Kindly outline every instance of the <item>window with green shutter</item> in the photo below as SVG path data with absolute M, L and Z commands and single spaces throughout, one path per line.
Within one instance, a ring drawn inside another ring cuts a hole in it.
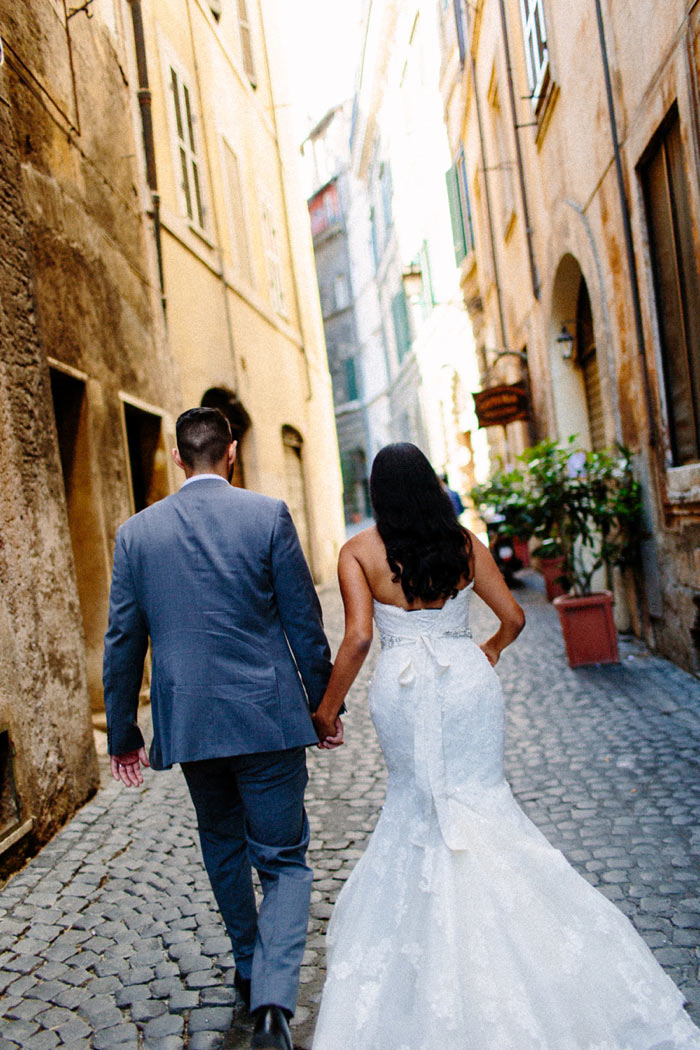
M 463 152 L 461 149 L 455 163 L 446 173 L 446 181 L 456 263 L 458 266 L 475 245 L 467 182 L 467 171 Z
M 406 297 L 402 288 L 393 298 L 391 305 L 397 351 L 399 362 L 401 362 L 410 349 L 411 341 L 410 328 Z
M 359 396 L 356 371 L 355 360 L 352 356 L 345 359 L 346 383 L 347 401 L 353 401 L 357 400 Z

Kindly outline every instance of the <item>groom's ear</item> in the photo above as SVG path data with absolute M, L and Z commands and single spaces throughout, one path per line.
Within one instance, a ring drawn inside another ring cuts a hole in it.
M 182 460 L 179 451 L 176 447 L 171 450 L 171 454 L 174 461 L 178 468 L 185 470 L 185 466 Z
M 235 440 L 229 444 L 227 451 L 227 460 L 229 467 L 232 467 L 235 461 L 237 453 L 237 448 L 238 442 Z

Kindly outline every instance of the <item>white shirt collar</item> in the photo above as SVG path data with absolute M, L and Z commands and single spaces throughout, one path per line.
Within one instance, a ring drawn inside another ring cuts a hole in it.
M 207 480 L 214 479 L 223 481 L 227 480 L 221 476 L 223 475 L 212 473 L 202 473 L 193 475 L 184 481 L 181 487 L 182 488 L 191 483 L 201 480 Z

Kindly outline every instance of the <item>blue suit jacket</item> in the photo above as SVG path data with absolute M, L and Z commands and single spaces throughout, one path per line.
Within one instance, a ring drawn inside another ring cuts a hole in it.
M 117 533 L 110 601 L 109 624 L 105 640 L 103 681 L 110 754 L 122 754 L 142 746 L 143 738 L 135 720 L 149 635 L 152 646 L 151 698 L 154 736 L 149 758 L 154 769 L 169 768 L 173 763 L 304 746 L 318 741 L 308 713 L 319 705 L 331 672 L 330 652 L 323 629 L 319 602 L 289 511 L 283 502 L 229 486 L 224 479 L 199 479 L 127 520 Z

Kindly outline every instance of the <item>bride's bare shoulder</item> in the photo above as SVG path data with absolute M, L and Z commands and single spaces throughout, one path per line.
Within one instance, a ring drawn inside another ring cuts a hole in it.
M 369 527 L 357 533 L 348 539 L 341 549 L 341 552 L 346 551 L 357 556 L 363 553 L 370 552 L 376 549 L 382 542 L 375 524 Z
M 350 557 L 355 559 L 366 569 L 374 563 L 378 557 L 385 558 L 383 543 L 377 530 L 376 525 L 372 525 L 348 539 L 341 549 L 340 554 L 341 560 Z

